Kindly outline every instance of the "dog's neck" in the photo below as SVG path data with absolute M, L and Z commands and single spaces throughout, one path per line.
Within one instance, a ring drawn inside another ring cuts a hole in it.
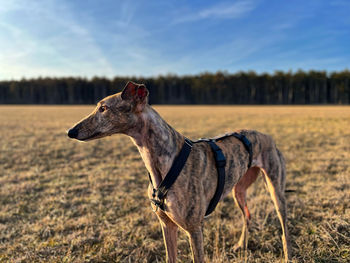
M 175 158 L 181 149 L 182 145 L 184 141 L 184 137 L 163 120 L 160 116 L 154 109 L 147 105 L 140 115 L 139 124 L 135 129 L 128 134 L 132 139 L 137 147 L 148 171 L 149 171 L 154 187 L 157 187 L 170 169 Z

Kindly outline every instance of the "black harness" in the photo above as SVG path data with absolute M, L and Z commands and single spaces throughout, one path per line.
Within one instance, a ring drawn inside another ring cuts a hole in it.
M 251 143 L 242 133 L 234 133 L 226 134 L 222 136 L 208 139 L 200 139 L 196 141 L 192 141 L 186 138 L 182 147 L 179 153 L 175 159 L 169 171 L 157 188 L 154 187 L 150 174 L 149 175 L 150 182 L 153 188 L 153 192 L 152 197 L 150 200 L 156 207 L 156 211 L 159 207 L 161 210 L 165 210 L 164 203 L 165 198 L 168 191 L 179 175 L 184 166 L 191 151 L 193 144 L 201 142 L 207 142 L 210 146 L 214 155 L 216 166 L 218 173 L 218 182 L 216 191 L 213 197 L 208 206 L 205 216 L 207 216 L 213 212 L 221 198 L 224 189 L 225 179 L 225 173 L 226 159 L 221 150 L 215 142 L 223 139 L 227 137 L 233 136 L 240 140 L 249 154 L 248 168 L 250 168 L 252 161 L 252 147 Z

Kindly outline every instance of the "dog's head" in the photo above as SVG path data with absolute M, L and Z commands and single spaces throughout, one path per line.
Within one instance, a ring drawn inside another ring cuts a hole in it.
M 89 115 L 76 124 L 73 128 L 68 130 L 68 137 L 84 141 L 100 138 L 117 133 L 126 133 L 137 126 L 139 123 L 140 115 L 148 103 L 148 91 L 145 85 L 128 82 L 122 92 L 109 96 L 100 101 L 94 111 Z

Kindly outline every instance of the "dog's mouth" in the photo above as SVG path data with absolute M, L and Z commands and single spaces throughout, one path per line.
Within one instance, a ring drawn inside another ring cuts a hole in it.
M 103 135 L 101 132 L 97 132 L 93 134 L 92 135 L 85 138 L 80 138 L 77 140 L 83 141 L 87 141 L 100 138 L 104 136 Z

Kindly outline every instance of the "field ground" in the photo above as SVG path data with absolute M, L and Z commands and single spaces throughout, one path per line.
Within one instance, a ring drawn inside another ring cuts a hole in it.
M 126 136 L 117 135 L 96 141 L 81 143 L 67 139 L 65 131 L 94 108 L 91 106 L 0 106 L 0 262 L 165 262 L 165 254 L 160 227 L 156 217 L 152 212 L 146 194 L 148 179 L 146 171 L 136 148 Z M 289 227 L 292 239 L 294 258 L 296 262 L 350 262 L 350 107 L 307 106 L 303 107 L 265 106 L 156 106 L 157 110 L 171 125 L 190 138 L 208 137 L 242 128 L 256 129 L 272 135 L 287 159 L 287 188 L 297 192 L 288 194 Z M 247 255 L 248 262 L 280 262 L 282 250 L 279 223 L 269 196 L 260 178 L 249 190 L 248 203 L 252 216 Z M 241 226 L 240 214 L 231 197 L 224 200 L 205 224 L 205 249 L 207 262 L 243 262 L 246 255 L 235 253 L 232 248 L 239 238 Z M 178 244 L 178 262 L 190 262 L 190 251 L 187 237 L 181 231 Z

